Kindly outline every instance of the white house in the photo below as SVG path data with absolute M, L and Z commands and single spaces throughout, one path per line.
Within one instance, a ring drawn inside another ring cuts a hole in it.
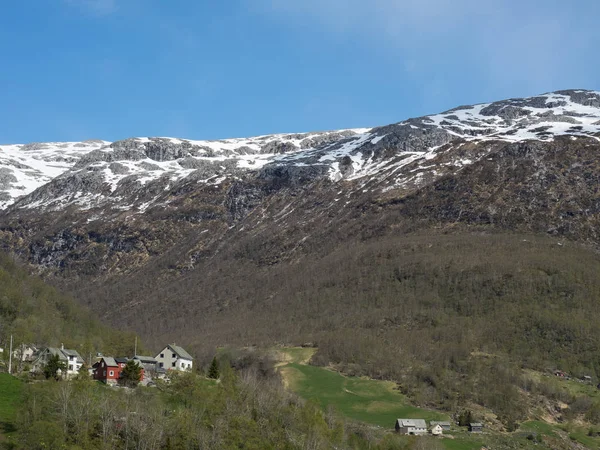
M 444 431 L 451 431 L 451 423 L 447 421 L 430 421 L 430 426 L 432 429 L 437 425 L 439 425 L 442 429 Z
M 181 347 L 174 344 L 169 344 L 161 352 L 157 354 L 155 358 L 157 362 L 157 368 L 167 370 L 176 370 L 180 371 L 191 370 L 193 366 L 193 357 Z
M 438 436 L 443 434 L 443 429 L 441 425 L 437 424 L 433 426 L 431 430 L 431 434 L 435 436 Z
M 32 371 L 40 372 L 48 362 L 50 358 L 55 355 L 58 355 L 59 361 L 63 363 L 66 369 L 63 375 L 70 377 L 77 374 L 84 363 L 83 359 L 76 350 L 65 349 L 61 344 L 61 348 L 49 347 L 41 349 L 37 355 L 37 357 L 32 364 Z
M 397 419 L 395 427 L 396 431 L 397 431 L 403 434 L 412 435 L 423 435 L 427 434 L 427 426 L 425 420 L 421 419 Z
M 16 348 L 13 352 L 13 358 L 18 361 L 25 362 L 34 361 L 34 355 L 37 351 L 37 348 L 33 345 L 22 344 Z

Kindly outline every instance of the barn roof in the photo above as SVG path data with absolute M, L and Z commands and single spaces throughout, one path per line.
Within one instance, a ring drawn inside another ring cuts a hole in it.
M 428 428 L 424 419 L 397 419 L 399 426 L 405 427 L 426 428 Z

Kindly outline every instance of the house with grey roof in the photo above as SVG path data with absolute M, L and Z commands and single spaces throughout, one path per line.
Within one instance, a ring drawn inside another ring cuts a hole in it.
M 191 371 L 193 366 L 193 357 L 181 347 L 174 344 L 169 344 L 160 352 L 156 355 L 157 369 L 172 370 L 184 371 L 189 370 Z
M 158 362 L 156 358 L 149 356 L 137 355 L 132 358 L 144 369 L 144 381 L 150 381 L 155 378 L 160 378 L 161 374 L 165 374 L 165 370 L 158 371 Z
M 424 419 L 397 419 L 395 427 L 396 431 L 403 434 L 412 435 L 423 435 L 427 434 L 427 427 L 426 423 Z
M 32 372 L 41 372 L 44 368 L 52 356 L 58 356 L 60 362 L 64 364 L 65 369 L 62 373 L 63 376 L 70 377 L 77 374 L 84 363 L 83 359 L 76 350 L 69 349 L 65 349 L 63 345 L 59 348 L 55 347 L 45 347 L 40 350 L 32 363 Z
M 451 423 L 448 421 L 430 421 L 430 427 L 432 428 L 438 425 L 442 428 L 443 431 L 450 431 L 451 429 Z

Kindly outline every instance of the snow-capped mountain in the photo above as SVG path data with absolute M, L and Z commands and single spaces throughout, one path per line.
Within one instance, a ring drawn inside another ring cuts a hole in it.
M 426 116 L 382 127 L 311 133 L 269 135 L 251 138 L 202 141 L 173 138 L 134 138 L 116 142 L 92 141 L 77 143 L 52 143 L 0 146 L 0 207 L 60 209 L 70 205 L 83 209 L 105 207 L 143 212 L 152 205 L 167 202 L 165 193 L 188 182 L 212 185 L 251 174 L 262 178 L 284 169 L 289 177 L 298 176 L 335 181 L 360 179 L 362 188 L 384 190 L 418 187 L 484 157 L 491 147 L 479 146 L 457 150 L 467 143 L 518 142 L 530 140 L 551 141 L 560 136 L 600 138 L 600 91 L 570 90 L 551 93 L 529 98 L 508 100 L 471 106 L 458 107 L 440 114 Z
M 340 261 L 357 257 L 352 266 L 366 269 L 357 278 L 370 277 L 369 271 L 388 260 L 390 241 L 399 252 L 417 254 L 437 242 L 446 254 L 461 256 L 462 243 L 474 236 L 483 243 L 490 232 L 519 246 L 531 236 L 583 243 L 589 248 L 600 250 L 600 92 L 575 90 L 458 108 L 381 127 L 200 142 L 176 138 L 134 138 L 115 142 L 95 141 L 61 144 L 0 145 L 0 246 L 72 293 L 112 323 L 166 339 L 179 339 L 186 329 L 191 337 L 200 328 L 208 331 L 229 314 L 255 314 L 266 310 L 288 315 L 288 309 L 278 310 L 277 295 L 292 298 L 310 284 L 316 270 L 331 270 L 333 278 L 322 290 L 335 292 L 336 284 L 354 287 L 371 302 L 365 310 L 378 302 L 366 285 L 353 284 L 356 279 L 339 269 Z M 404 282 L 401 257 L 397 266 L 373 282 L 377 287 L 384 278 Z M 350 249 L 364 245 L 372 249 L 370 270 Z M 428 275 L 428 260 L 422 259 L 415 273 Z M 354 307 L 340 296 L 340 312 Z M 305 301 L 298 297 L 295 312 L 304 311 Z M 317 311 L 309 319 L 315 323 L 326 319 Z M 413 242 L 409 247 L 395 246 L 409 236 Z M 226 321 L 221 324 L 237 333 L 237 326 Z M 289 289 L 285 295 L 279 291 L 282 279 Z M 309 306 L 317 308 L 318 299 L 311 297 Z M 469 254 L 476 259 L 485 248 Z M 490 283 L 504 282 L 494 274 Z M 459 238 L 444 240 L 454 232 Z

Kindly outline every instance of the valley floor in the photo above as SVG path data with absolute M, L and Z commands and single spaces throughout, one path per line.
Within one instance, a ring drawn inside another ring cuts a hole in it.
M 379 433 L 394 433 L 394 425 L 397 418 L 408 418 L 454 422 L 449 414 L 437 411 L 419 408 L 411 405 L 409 400 L 399 392 L 395 383 L 387 381 L 372 380 L 365 377 L 348 377 L 328 368 L 314 366 L 309 364 L 310 360 L 316 349 L 310 348 L 284 348 L 277 350 L 278 357 L 283 361 L 278 364 L 278 369 L 287 387 L 303 398 L 315 401 L 325 410 L 333 410 L 348 419 L 369 424 Z M 465 428 L 453 425 L 451 431 L 443 438 L 427 437 L 432 445 L 434 441 L 443 443 L 443 448 L 450 450 L 533 448 L 562 449 L 577 448 L 600 449 L 600 437 L 588 435 L 589 428 L 582 425 L 549 423 L 541 420 L 532 420 L 521 424 L 518 430 L 512 433 L 496 431 L 488 429 L 482 434 L 471 434 Z M 596 397 L 600 394 L 595 387 L 574 381 L 564 381 L 564 389 L 590 397 Z M 539 373 L 529 372 L 530 376 L 540 377 Z

